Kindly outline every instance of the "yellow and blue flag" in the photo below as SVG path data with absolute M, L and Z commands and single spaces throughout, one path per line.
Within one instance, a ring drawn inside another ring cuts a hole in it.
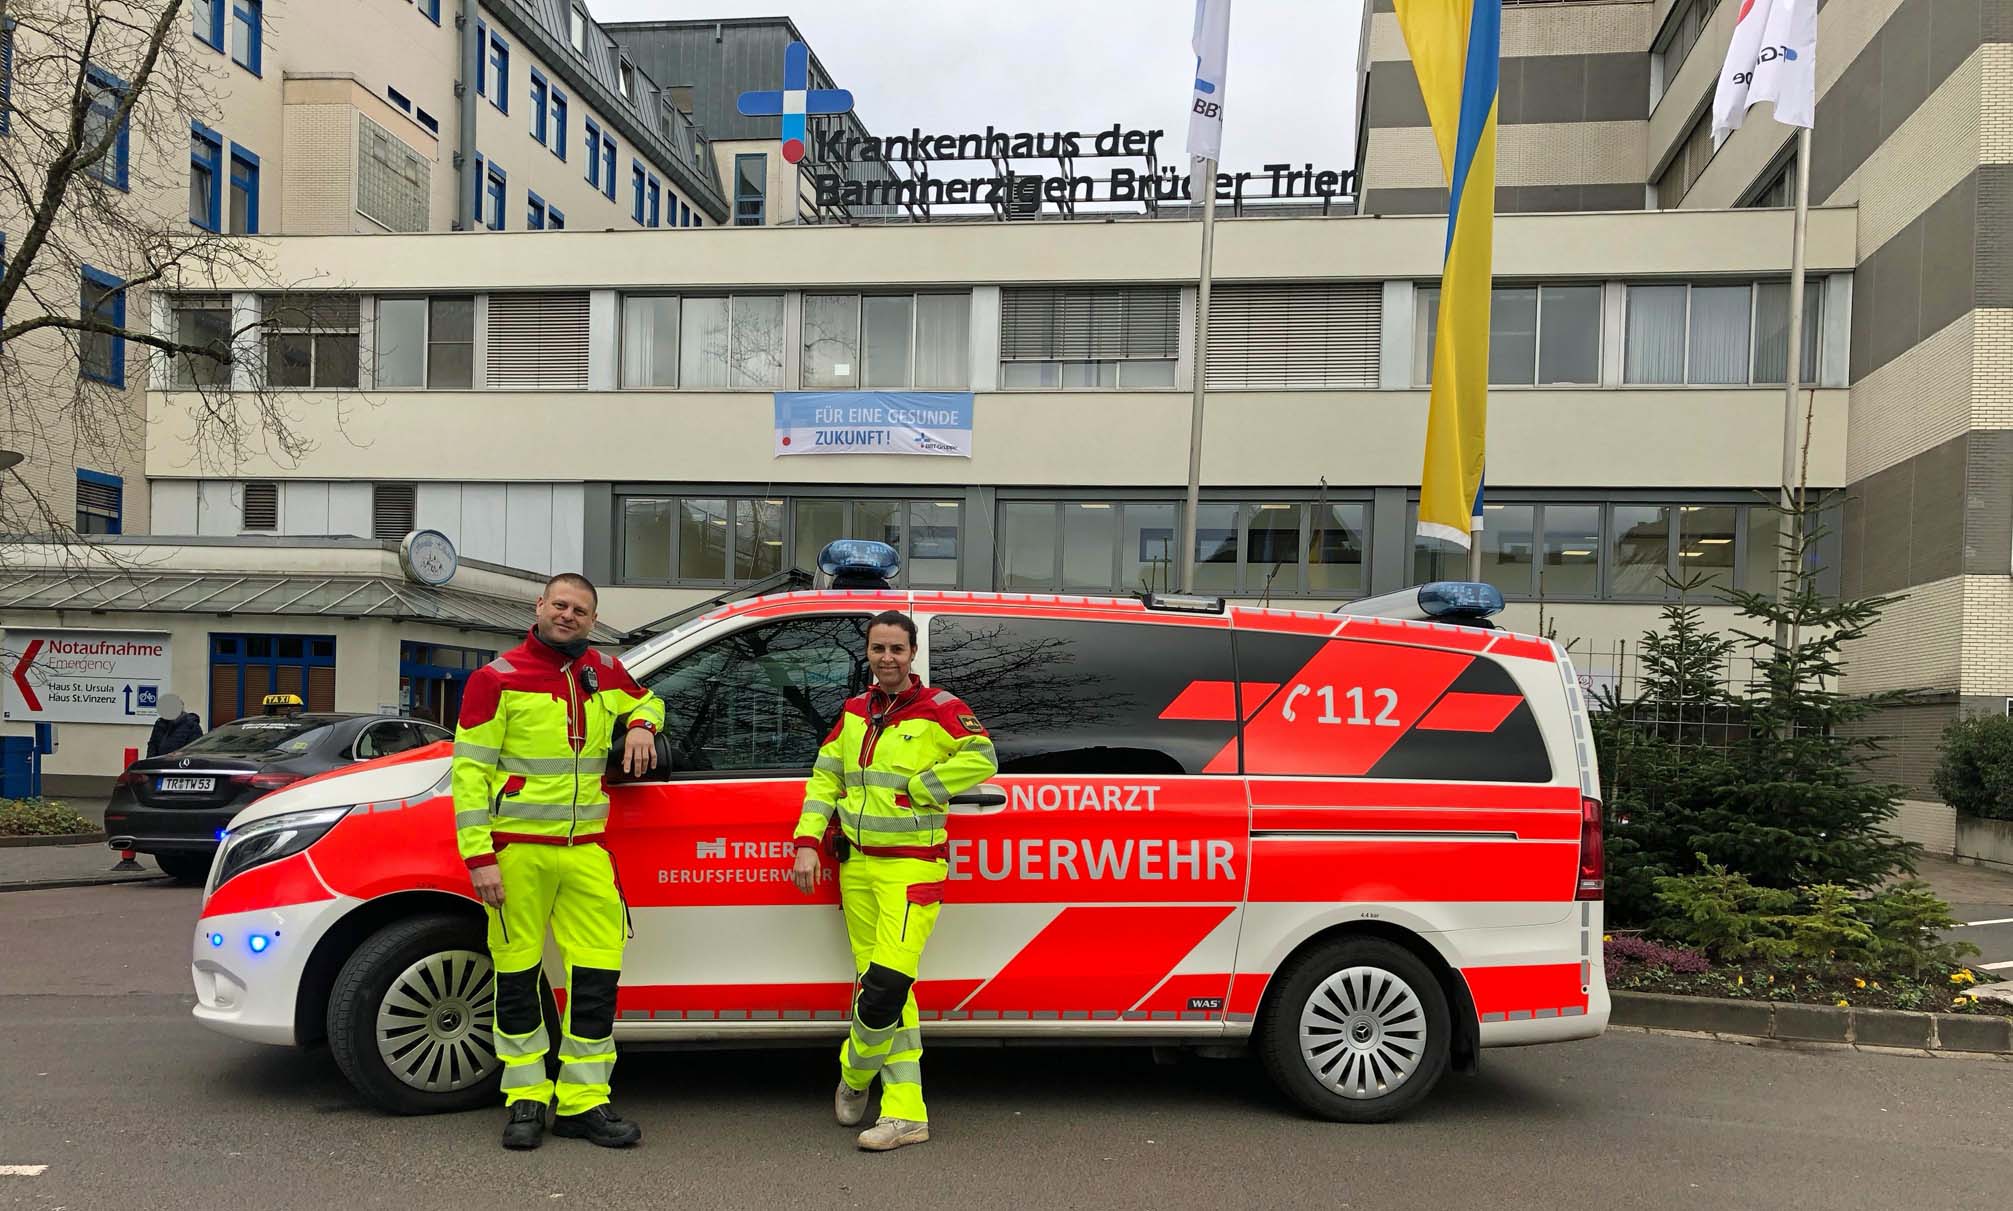
M 1485 450 L 1501 0 L 1395 0 L 1396 14 L 1415 70 L 1450 189 L 1449 208 L 1419 512 L 1419 534 L 1468 546 L 1474 518 L 1479 517 Z

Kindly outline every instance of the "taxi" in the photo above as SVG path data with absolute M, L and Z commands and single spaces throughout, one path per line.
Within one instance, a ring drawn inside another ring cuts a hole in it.
M 863 626 L 879 610 L 906 610 L 922 630 L 914 671 L 964 699 L 996 738 L 1001 772 L 953 803 L 946 907 L 915 990 L 927 1034 L 935 1038 L 1137 1042 L 1256 1056 L 1285 1093 L 1312 1114 L 1344 1122 L 1392 1119 L 1425 1097 L 1449 1068 L 1473 1071 L 1482 1048 L 1586 1039 L 1602 1033 L 1611 1008 L 1599 958 L 1603 881 L 1600 793 L 1584 702 L 1565 652 L 1550 640 L 1495 629 L 1502 598 L 1486 584 L 1438 583 L 1323 613 L 1153 595 L 1131 598 L 888 589 L 894 553 L 878 544 L 835 544 L 823 564 L 828 586 L 734 595 L 621 653 L 628 670 L 667 703 L 659 769 L 643 781 L 612 780 L 607 843 L 634 919 L 614 1028 L 621 1045 L 748 1045 L 844 1036 L 852 983 L 832 866 L 809 900 L 791 885 L 792 833 L 810 764 L 845 698 L 866 686 Z M 341 1069 L 369 1102 L 399 1113 L 493 1105 L 499 1066 L 491 1049 L 491 977 L 481 912 L 455 847 L 447 745 L 434 745 L 292 785 L 240 813 L 222 841 L 192 944 L 198 1020 L 233 1037 L 283 1046 L 327 1041 Z

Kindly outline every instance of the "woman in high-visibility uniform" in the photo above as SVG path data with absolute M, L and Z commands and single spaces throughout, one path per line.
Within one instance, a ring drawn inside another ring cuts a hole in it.
M 998 769 L 993 743 L 973 713 L 951 692 L 928 687 L 910 672 L 918 637 L 916 624 L 905 614 L 890 610 L 869 620 L 866 655 L 875 684 L 846 702 L 817 758 L 797 825 L 794 881 L 805 895 L 814 891 L 820 868 L 819 848 L 828 841 L 840 861 L 840 893 L 856 974 L 850 1034 L 840 1053 L 841 1079 L 835 1094 L 835 1116 L 842 1126 L 863 1122 L 871 1085 L 878 1074 L 882 1088 L 881 1117 L 857 1138 L 862 1150 L 884 1151 L 927 1141 L 929 1135 L 920 1077 L 921 1042 L 914 991 L 922 951 L 938 918 L 948 868 L 947 807 L 952 797 L 981 783 Z

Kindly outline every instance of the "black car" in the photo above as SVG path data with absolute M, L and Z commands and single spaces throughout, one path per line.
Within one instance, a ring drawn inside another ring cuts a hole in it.
M 118 778 L 104 815 L 109 847 L 152 855 L 165 873 L 186 884 L 205 882 L 222 831 L 239 811 L 262 796 L 317 773 L 451 739 L 451 732 L 428 721 L 374 715 L 307 713 L 243 718 L 218 727 L 178 751 L 137 762 Z

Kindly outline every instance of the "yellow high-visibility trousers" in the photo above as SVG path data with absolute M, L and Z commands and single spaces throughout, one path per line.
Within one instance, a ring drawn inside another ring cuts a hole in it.
M 856 971 L 851 1030 L 840 1055 L 843 1081 L 854 1090 L 866 1090 L 878 1074 L 882 1084 L 881 1115 L 926 1123 L 927 1112 L 922 1093 L 920 1064 L 922 1045 L 913 987 L 924 947 L 937 922 L 948 862 L 868 856 L 855 852 L 840 867 L 841 899 Z
M 497 853 L 506 899 L 501 909 L 488 909 L 488 944 L 495 970 L 495 1050 L 503 1065 L 502 1088 L 506 1105 L 525 1100 L 552 1103 L 560 1115 L 578 1114 L 608 1102 L 615 1051 L 612 1029 L 628 919 L 608 852 L 596 843 L 566 846 L 518 842 L 506 846 Z M 567 972 L 557 1083 L 547 1078 L 545 1057 L 550 1047 L 539 996 L 539 970 L 548 922 Z

